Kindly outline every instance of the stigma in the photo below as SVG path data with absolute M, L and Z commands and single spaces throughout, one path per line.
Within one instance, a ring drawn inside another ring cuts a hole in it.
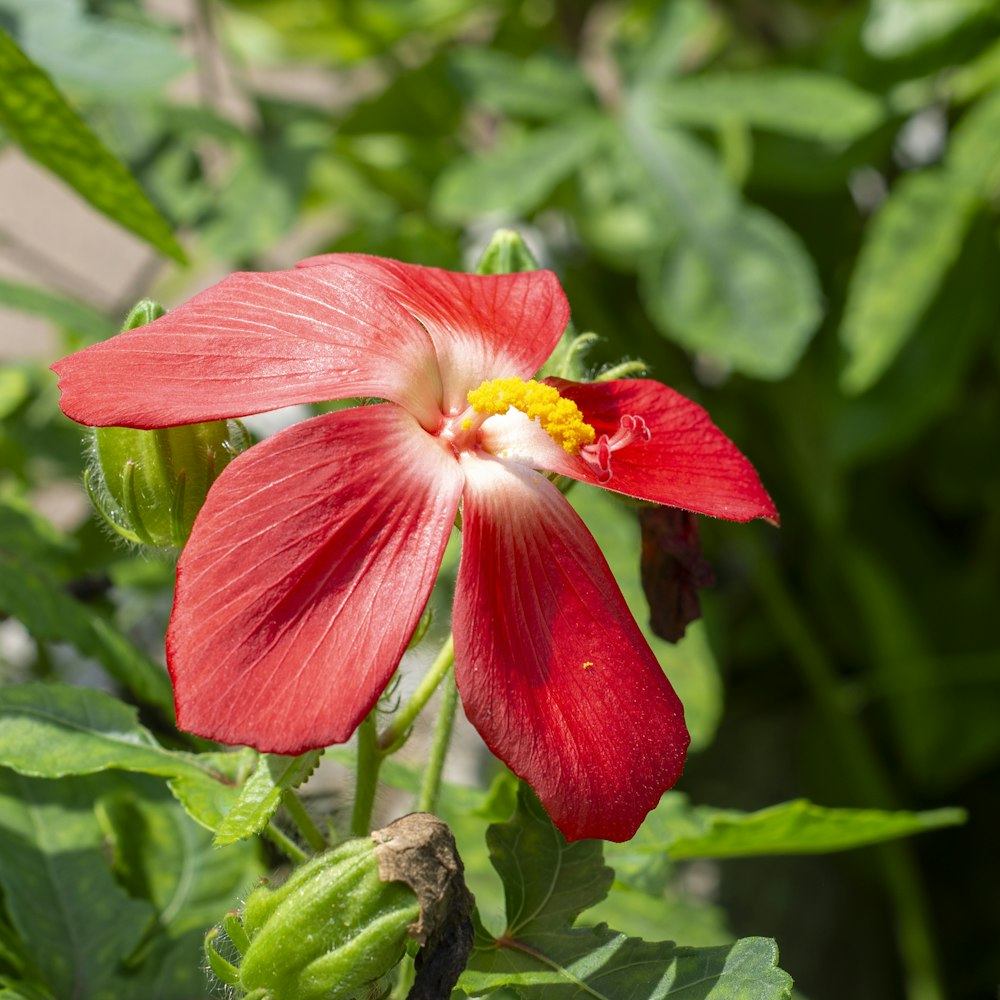
M 619 429 L 610 437 L 603 433 L 595 442 L 587 444 L 580 449 L 580 456 L 595 473 L 599 483 L 605 484 L 612 479 L 611 460 L 612 454 L 634 443 L 650 441 L 651 433 L 645 421 L 641 416 L 626 414 L 621 417 Z
M 570 454 L 583 454 L 584 448 L 591 447 L 597 435 L 594 428 L 583 420 L 583 415 L 574 401 L 564 397 L 553 387 L 533 379 L 525 381 L 515 376 L 484 381 L 479 387 L 468 392 L 467 400 L 478 414 L 501 415 L 513 408 L 536 420 L 551 438 Z

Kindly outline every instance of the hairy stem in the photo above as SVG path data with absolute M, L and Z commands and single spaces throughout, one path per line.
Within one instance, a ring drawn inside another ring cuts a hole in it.
M 364 836 L 369 833 L 379 772 L 383 755 L 379 749 L 373 710 L 360 725 L 357 731 L 358 746 L 357 753 L 357 776 L 354 806 L 351 823 L 351 835 L 356 836 Z
M 417 807 L 420 812 L 433 812 L 436 806 L 445 761 L 453 730 L 458 700 L 458 694 L 453 674 L 449 674 L 442 684 L 442 698 L 434 737 L 423 780 Z
M 405 741 L 414 722 L 454 663 L 454 637 L 450 635 L 437 657 L 411 697 L 386 728 L 378 737 L 377 744 L 380 751 L 387 754 L 395 752 Z
M 310 847 L 318 853 L 329 847 L 325 836 L 307 811 L 304 804 L 294 789 L 286 789 L 282 794 L 282 804 Z
M 286 834 L 271 821 L 262 831 L 263 835 L 274 844 L 291 860 L 297 864 L 303 863 L 309 859 L 309 855 L 304 851 Z

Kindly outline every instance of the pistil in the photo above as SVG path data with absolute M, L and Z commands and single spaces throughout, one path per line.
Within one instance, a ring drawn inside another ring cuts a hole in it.
M 597 476 L 599 483 L 605 484 L 611 480 L 613 475 L 611 468 L 611 455 L 635 442 L 648 442 L 652 436 L 642 416 L 626 414 L 621 417 L 619 429 L 610 437 L 603 433 L 595 442 L 586 445 L 580 449 L 580 456 L 591 468 Z

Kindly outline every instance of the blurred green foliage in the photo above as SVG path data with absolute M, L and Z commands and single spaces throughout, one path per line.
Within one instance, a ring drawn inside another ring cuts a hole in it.
M 193 268 L 170 265 L 143 292 L 174 302 L 224 269 L 285 267 L 309 253 L 356 249 L 426 264 L 469 269 L 494 228 L 513 225 L 565 282 L 577 327 L 602 337 L 588 360 L 594 367 L 640 356 L 656 376 L 701 402 L 757 466 L 782 514 L 782 528 L 705 523 L 701 535 L 719 583 L 704 596 L 705 620 L 677 651 L 657 648 L 669 674 L 674 656 L 699 746 L 681 785 L 693 799 L 743 811 L 798 797 L 856 809 L 968 807 L 968 826 L 835 859 L 724 862 L 698 872 L 709 887 L 684 896 L 682 870 L 644 871 L 677 918 L 657 936 L 692 927 L 691 943 L 721 944 L 723 903 L 733 932 L 774 934 L 800 990 L 816 1000 L 988 996 L 999 981 L 995 783 L 1000 775 L 1000 646 L 993 620 L 1000 605 L 1000 241 L 1000 0 L 365 0 L 190 0 L 174 22 L 135 0 L 0 0 L 0 122 L 7 135 L 118 222 L 176 256 L 170 222 Z M 94 680 L 96 658 L 166 740 L 172 740 L 164 688 L 153 667 L 169 602 L 171 567 L 117 550 L 90 521 L 58 533 L 32 510 L 38 498 L 80 478 L 79 431 L 58 415 L 54 382 L 38 364 L 12 359 L 0 372 L 0 606 L 32 632 L 27 647 L 3 624 L 0 678 Z M 0 281 L 0 305 L 50 319 L 68 351 L 114 331 L 122 319 L 66 294 L 42 267 L 31 281 Z M 132 775 L 92 778 L 111 834 L 129 824 L 188 823 L 173 803 Z M 77 885 L 92 877 L 102 835 L 73 793 L 51 803 L 42 780 L 0 772 L 19 809 L 60 811 L 69 832 L 80 824 Z M 580 510 L 619 560 L 638 536 L 631 510 L 581 494 Z M 66 972 L 23 953 L 0 914 L 0 976 L 19 968 L 56 989 Z M 142 948 L 142 921 L 158 921 L 160 887 L 146 881 L 121 904 L 142 907 L 120 948 Z M 605 903 L 645 926 L 636 886 L 622 878 Z M 58 126 L 59 157 L 33 152 L 30 119 Z M 23 73 L 31 65 L 33 103 L 13 100 L 12 73 Z M 119 879 L 134 887 L 149 859 L 120 859 Z M 29 888 L 4 882 L 7 914 L 19 913 Z M 186 927 L 155 937 L 155 948 L 180 947 Z M 640 605 L 637 583 L 622 566 L 623 588 Z M 185 850 L 207 857 L 198 829 Z

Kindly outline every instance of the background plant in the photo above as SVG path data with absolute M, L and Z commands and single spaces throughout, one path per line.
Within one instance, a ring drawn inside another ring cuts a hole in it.
M 719 946 L 732 933 L 776 936 L 785 967 L 808 997 L 977 997 L 996 987 L 995 828 L 1000 658 L 988 611 L 1000 604 L 996 199 L 1000 188 L 1000 6 L 994 0 L 749 3 L 608 3 L 421 0 L 316 5 L 305 0 L 206 2 L 177 10 L 110 0 L 0 0 L 0 121 L 8 141 L 166 256 L 116 303 L 100 307 L 68 293 L 56 269 L 18 254 L 18 233 L 4 233 L 5 252 L 33 274 L 0 282 L 0 303 L 50 319 L 62 338 L 51 357 L 113 332 L 140 293 L 175 301 L 222 269 L 286 266 L 305 253 L 351 248 L 444 267 L 470 267 L 494 227 L 516 224 L 564 281 L 579 329 L 599 332 L 591 365 L 640 356 L 659 378 L 700 401 L 755 463 L 784 517 L 782 530 L 702 522 L 702 541 L 718 585 L 702 594 L 705 618 L 676 649 L 651 637 L 687 706 L 696 748 L 681 786 L 692 802 L 713 802 L 723 813 L 674 802 L 637 843 L 604 851 L 618 878 L 591 915 L 635 937 Z M 0 606 L 28 632 L 4 626 L 4 679 L 101 684 L 143 705 L 143 728 L 114 714 L 108 726 L 154 756 L 127 767 L 116 747 L 64 782 L 83 750 L 49 765 L 15 687 L 4 706 L 0 969 L 15 996 L 64 995 L 79 977 L 124 996 L 123 976 L 143 995 L 201 995 L 197 958 L 180 963 L 263 865 L 248 841 L 214 852 L 205 825 L 217 831 L 248 774 L 265 775 L 249 754 L 209 758 L 171 732 L 169 690 L 157 665 L 172 568 L 114 547 L 89 518 L 57 530 L 34 511 L 38 496 L 80 476 L 79 430 L 56 415 L 54 382 L 41 366 L 14 358 L 0 371 Z M 834 849 L 913 829 L 924 821 L 838 842 L 815 828 L 864 818 L 787 806 L 770 838 L 752 839 L 772 819 L 731 815 L 798 798 L 855 809 L 970 807 L 967 826 L 832 858 L 716 859 Z M 643 621 L 635 515 L 604 496 L 573 493 Z M 507 788 L 470 819 L 460 790 L 441 799 L 473 878 L 489 878 L 483 822 L 509 822 L 514 803 Z M 43 866 L 80 891 L 24 917 Z M 44 690 L 60 738 L 84 724 L 63 714 L 89 702 Z M 92 695 L 91 736 L 115 702 Z M 274 808 L 305 772 L 265 789 Z M 396 785 L 413 788 L 412 773 L 386 770 Z

